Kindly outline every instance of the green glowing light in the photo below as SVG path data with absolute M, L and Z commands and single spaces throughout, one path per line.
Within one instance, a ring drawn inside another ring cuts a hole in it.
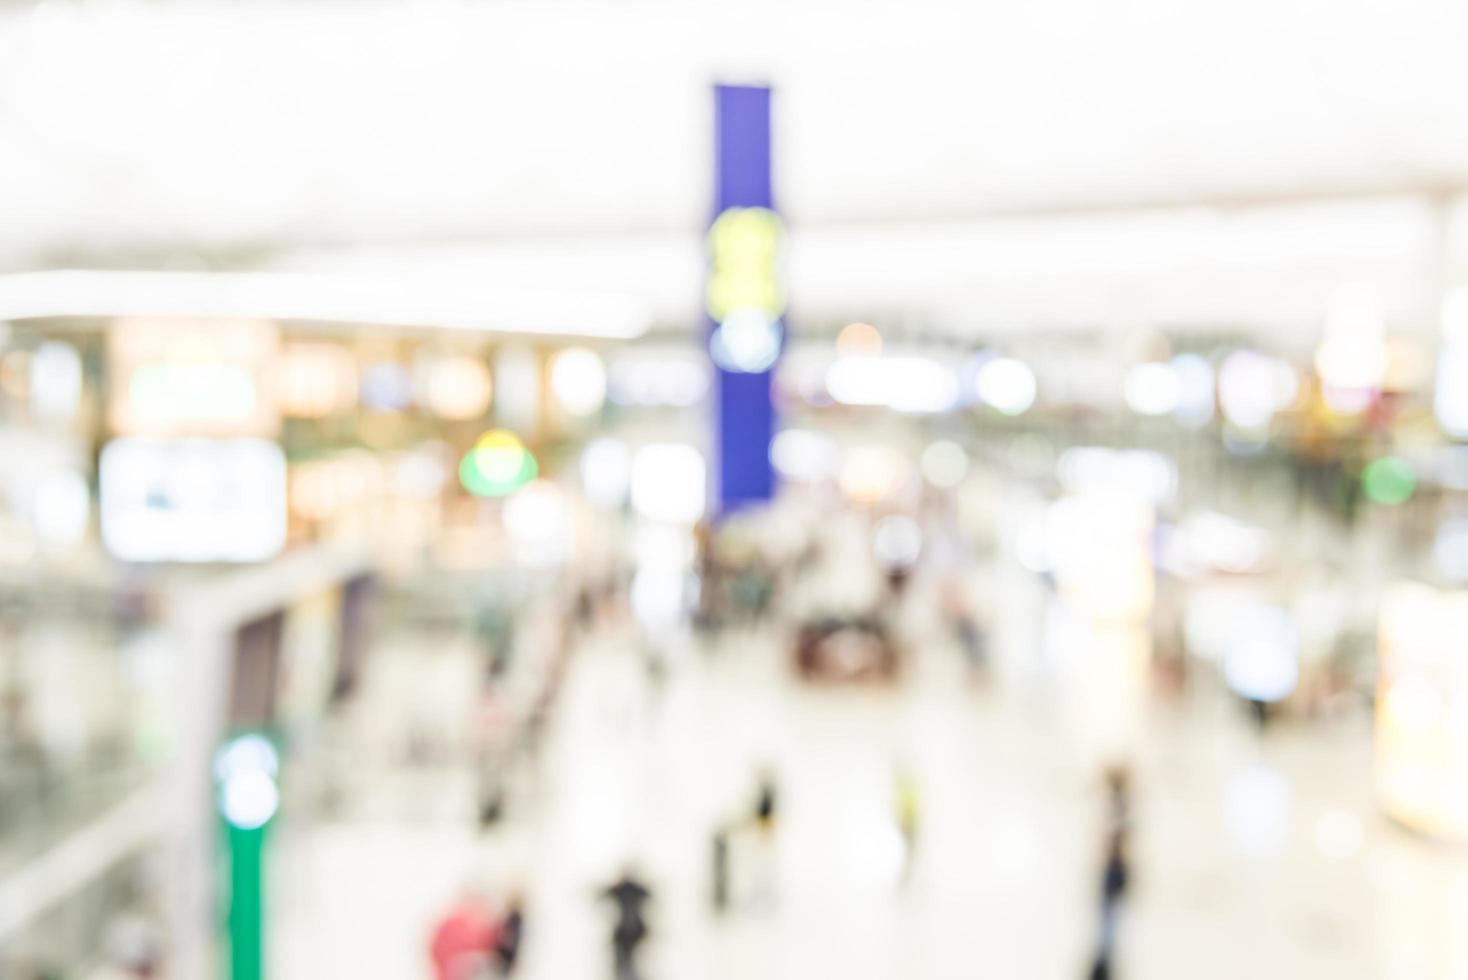
M 1416 488 L 1416 478 L 1412 467 L 1407 461 L 1397 457 L 1383 457 L 1368 464 L 1362 475 L 1362 487 L 1367 497 L 1375 502 L 1388 505 L 1400 504 L 1411 498 Z
M 474 447 L 465 454 L 459 465 L 460 482 L 466 490 L 477 496 L 493 497 L 506 496 L 538 477 L 538 466 L 534 457 L 513 433 L 502 430 L 492 430 L 480 438 Z

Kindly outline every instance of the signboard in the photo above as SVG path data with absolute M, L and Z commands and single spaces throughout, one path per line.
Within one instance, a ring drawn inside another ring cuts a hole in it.
M 108 332 L 108 421 L 118 434 L 163 437 L 192 436 L 267 436 L 279 432 L 280 416 L 267 375 L 279 341 L 279 330 L 272 322 L 249 320 L 190 320 L 134 318 L 115 321 Z
M 716 86 L 716 152 L 715 215 L 708 234 L 709 270 L 705 299 L 709 354 L 716 368 L 714 445 L 715 477 L 715 512 L 723 514 L 773 497 L 775 473 L 769 456 L 776 423 L 771 395 L 773 369 L 783 346 L 786 299 L 780 264 L 785 228 L 773 208 L 770 139 L 771 135 L 770 90 L 766 86 Z
M 105 550 L 120 560 L 140 562 L 247 562 L 268 559 L 281 551 L 286 539 L 286 462 L 278 445 L 263 439 L 161 439 L 119 438 L 107 444 L 102 451 L 99 470 L 101 531 Z

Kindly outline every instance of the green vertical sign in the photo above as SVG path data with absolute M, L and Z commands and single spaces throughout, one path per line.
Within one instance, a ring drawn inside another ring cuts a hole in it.
M 264 858 L 266 827 L 262 826 L 251 829 L 245 829 L 229 824 L 227 830 L 230 890 L 228 919 L 229 961 L 229 980 L 264 980 Z
M 263 980 L 265 973 L 265 947 L 264 940 L 266 835 L 281 800 L 277 784 L 279 758 L 273 743 L 263 735 L 252 733 L 235 737 L 222 744 L 215 757 L 218 808 L 224 824 L 227 859 L 229 863 L 227 904 L 228 980 Z

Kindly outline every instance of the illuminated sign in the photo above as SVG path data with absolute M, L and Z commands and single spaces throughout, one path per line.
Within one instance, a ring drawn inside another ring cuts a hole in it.
M 780 321 L 786 304 L 779 276 L 779 259 L 784 231 L 780 217 L 765 207 L 733 207 L 723 211 L 713 223 L 708 236 L 711 265 L 706 291 L 706 310 L 717 325 L 710 338 L 710 353 L 720 368 L 728 371 L 754 373 L 768 370 L 778 357 L 784 336 Z
M 103 449 L 100 460 L 100 512 L 103 543 L 110 555 L 129 562 L 248 562 L 271 558 L 283 548 L 286 535 L 286 466 L 283 453 L 275 443 L 259 439 L 186 439 L 164 440 L 125 438 L 113 440 Z
M 722 212 L 714 222 L 708 234 L 711 267 L 706 292 L 706 308 L 714 321 L 721 322 L 736 311 L 754 310 L 777 319 L 785 309 L 784 291 L 779 278 L 778 261 L 784 234 L 783 223 L 776 213 L 765 207 L 731 207 Z
M 108 414 L 111 427 L 120 434 L 157 437 L 274 435 L 279 429 L 280 415 L 267 373 L 274 360 L 279 338 L 278 327 L 267 321 L 223 320 L 121 319 L 112 324 L 108 336 L 109 401 Z

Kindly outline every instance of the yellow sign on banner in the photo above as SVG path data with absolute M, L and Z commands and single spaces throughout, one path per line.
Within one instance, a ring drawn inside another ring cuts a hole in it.
M 735 310 L 754 310 L 765 314 L 771 319 L 778 319 L 785 310 L 785 295 L 779 272 L 779 257 L 785 234 L 783 223 L 774 211 L 759 207 L 733 207 L 721 213 L 708 232 L 712 266 L 706 289 L 706 309 L 716 323 L 721 323 Z

